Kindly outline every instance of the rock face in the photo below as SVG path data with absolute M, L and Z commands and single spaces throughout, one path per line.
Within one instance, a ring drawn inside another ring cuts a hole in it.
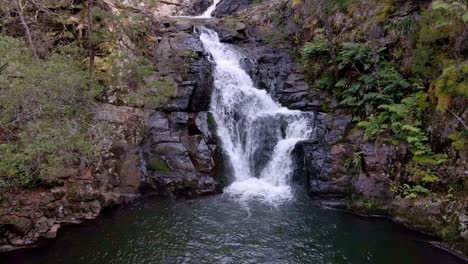
M 149 185 L 160 193 L 164 193 L 188 195 L 197 195 L 220 192 L 220 184 L 213 178 L 215 154 L 220 152 L 216 143 L 217 141 L 211 127 L 208 123 L 208 112 L 189 113 L 185 112 L 173 112 L 169 113 L 159 112 L 155 112 L 150 119 L 148 127 L 149 131 L 146 136 L 143 142 L 143 155 L 147 163 L 146 167 L 148 172 L 147 181 Z
M 221 0 L 216 7 L 216 8 L 213 14 L 216 17 L 223 17 L 231 14 L 238 11 L 248 8 L 254 1 L 252 0 Z
M 55 185 L 50 188 L 12 190 L 0 193 L 0 251 L 6 251 L 33 245 L 40 238 L 54 238 L 61 225 L 81 223 L 82 221 L 95 218 L 104 207 L 130 202 L 139 196 L 138 192 L 143 176 L 141 169 L 142 162 L 139 151 L 139 143 L 143 137 L 139 127 L 146 121 L 147 113 L 138 109 L 105 104 L 97 106 L 95 120 L 106 124 L 114 130 L 113 137 L 109 138 L 110 146 L 102 155 L 101 160 L 92 168 L 70 168 L 57 172 Z
M 221 152 L 216 139 L 213 120 L 208 112 L 210 105 L 211 94 L 213 90 L 213 66 L 209 60 L 196 33 L 192 22 L 184 19 L 171 19 L 160 21 L 164 28 L 163 33 L 155 52 L 157 75 L 161 78 L 173 80 L 177 87 L 177 94 L 175 98 L 152 114 L 147 124 L 146 132 L 142 145 L 147 175 L 145 182 L 160 193 L 192 196 L 220 192 L 220 183 L 215 178 L 215 161 L 221 156 L 216 156 Z
M 193 16 L 201 14 L 214 2 L 211 0 L 168 0 L 166 1 L 159 1 L 154 9 L 152 8 L 153 13 L 158 16 Z M 142 2 L 141 0 L 134 1 L 130 0 L 123 3 L 135 8 L 142 8 L 138 5 Z M 144 5 L 145 4 L 151 6 L 152 3 L 149 1 L 143 1 Z
M 145 192 L 151 192 L 161 195 L 192 196 L 216 193 L 221 191 L 223 168 L 222 152 L 218 146 L 215 131 L 216 125 L 208 112 L 213 88 L 212 66 L 191 24 L 183 20 L 162 19 L 153 21 L 160 30 L 156 32 L 157 46 L 150 49 L 155 69 L 153 78 L 169 80 L 176 86 L 177 93 L 170 101 L 156 109 L 146 109 L 102 103 L 96 107 L 94 120 L 95 124 L 104 124 L 112 131 L 111 136 L 105 140 L 107 144 L 98 161 L 91 167 L 68 168 L 56 173 L 54 185 L 31 190 L 26 189 L 14 190 L 0 193 L 0 252 L 34 245 L 39 238 L 54 238 L 62 224 L 73 224 L 95 218 L 103 208 L 129 202 Z

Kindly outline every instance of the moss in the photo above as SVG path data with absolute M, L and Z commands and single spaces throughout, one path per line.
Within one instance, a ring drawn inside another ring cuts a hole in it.
M 432 90 L 434 94 L 437 98 L 437 109 L 441 111 L 445 111 L 449 107 L 452 97 L 460 95 L 463 96 L 468 97 L 468 80 L 466 76 L 468 76 L 468 63 L 464 63 L 460 65 L 451 65 L 445 68 L 442 73 L 433 84 Z
M 195 51 L 191 50 L 185 50 L 183 56 L 186 58 L 193 59 L 197 59 L 199 58 L 199 54 Z
M 76 201 L 80 200 L 78 198 L 79 196 L 78 187 L 76 183 L 72 183 L 67 187 L 66 197 L 68 201 Z
M 466 129 L 463 130 L 459 132 L 450 133 L 448 137 L 452 140 L 452 146 L 455 150 L 460 151 L 465 151 L 468 144 L 468 130 Z
M 351 201 L 351 206 L 350 206 L 352 211 L 358 214 L 367 215 L 383 215 L 387 214 L 387 209 L 383 207 L 380 201 L 372 199 L 368 199 L 361 197 L 359 198 Z
M 213 115 L 210 111 L 207 115 L 207 120 L 208 126 L 211 131 L 216 131 L 217 127 L 217 125 Z
M 390 15 L 394 13 L 397 9 L 397 8 L 395 5 L 393 0 L 386 0 L 385 2 L 384 0 L 384 4 L 381 9 L 377 12 L 377 16 L 380 22 L 385 22 Z
M 156 157 L 152 159 L 151 159 L 149 163 L 149 166 L 152 170 L 161 172 L 168 173 L 172 171 L 161 158 Z

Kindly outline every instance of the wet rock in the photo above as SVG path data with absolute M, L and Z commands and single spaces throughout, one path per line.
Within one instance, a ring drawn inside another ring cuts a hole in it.
M 193 195 L 200 193 L 219 192 L 219 183 L 214 180 L 216 177 L 214 167 L 214 153 L 213 148 L 209 146 L 217 142 L 209 128 L 207 112 L 190 113 L 184 112 L 174 112 L 168 113 L 156 112 L 150 119 L 148 132 L 142 144 L 143 148 L 143 156 L 145 160 L 148 173 L 145 181 L 153 188 L 164 194 Z M 206 177 L 214 179 L 207 182 Z M 199 181 L 205 182 L 205 184 L 199 183 Z M 211 185 L 206 183 L 211 182 Z
M 27 243 L 26 242 L 24 239 L 18 238 L 14 238 L 9 241 L 12 246 L 19 247 L 23 246 Z
M 250 43 L 241 46 L 248 59 L 243 61 L 243 66 L 252 78 L 255 84 L 258 88 L 267 90 L 272 96 L 275 99 L 283 105 L 291 109 L 297 109 L 305 111 L 323 111 L 325 106 L 329 108 L 337 107 L 337 103 L 332 99 L 328 95 L 325 91 L 314 89 L 309 87 L 305 80 L 302 67 L 292 56 L 290 50 L 283 48 L 273 48 L 267 44 Z
M 213 88 L 213 79 L 212 74 L 213 66 L 209 60 L 209 56 L 204 50 L 201 42 L 196 34 L 194 34 L 194 27 L 192 21 L 186 21 L 182 20 L 164 20 L 160 23 L 167 23 L 164 36 L 161 39 L 155 50 L 156 66 L 156 70 L 159 77 L 167 80 L 171 80 L 176 83 L 177 89 L 177 94 L 175 98 L 160 110 L 175 112 L 188 111 L 192 112 L 205 111 L 209 110 L 211 95 Z
M 58 224 L 53 225 L 47 232 L 46 232 L 42 234 L 41 233 L 41 237 L 48 239 L 51 239 L 56 237 L 57 236 L 57 232 L 60 227 L 60 225 Z
M 213 15 L 216 17 L 223 17 L 234 13 L 235 12 L 248 8 L 254 1 L 252 0 L 221 0 L 216 7 L 215 12 L 214 10 Z

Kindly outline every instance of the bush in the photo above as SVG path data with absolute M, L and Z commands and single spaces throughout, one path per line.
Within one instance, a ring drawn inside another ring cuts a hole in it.
M 413 186 L 413 187 L 407 184 L 403 184 L 403 185 L 396 188 L 394 188 L 394 191 L 397 196 L 400 196 L 404 198 L 411 199 L 415 199 L 419 195 L 423 196 L 427 196 L 431 194 L 429 190 L 425 188 L 420 185 Z
M 1 62 L 3 66 L 0 75 L 0 123 L 5 124 L 13 122 L 20 123 L 43 118 L 72 118 L 88 114 L 92 106 L 94 96 L 101 91 L 99 87 L 89 80 L 88 73 L 81 68 L 78 63 L 62 55 L 55 54 L 47 61 L 33 60 L 22 44 L 16 41 L 11 42 L 9 38 L 0 37 L 0 53 L 9 55 L 6 61 Z M 5 43 L 13 44 L 17 47 L 3 44 Z
M 322 38 L 318 37 L 313 41 L 305 44 L 303 51 L 303 62 L 307 70 L 308 78 L 314 80 L 314 85 L 323 89 L 328 89 L 337 97 L 341 100 L 341 104 L 351 107 L 353 111 L 359 115 L 377 113 L 377 107 L 382 104 L 389 104 L 400 101 L 410 86 L 408 82 L 402 77 L 391 63 L 387 61 L 384 55 L 385 48 L 373 49 L 364 44 L 354 43 L 345 43 L 338 47 L 337 52 L 337 61 L 339 72 L 338 80 L 332 77 L 332 69 L 331 60 L 329 56 L 326 41 Z
M 92 142 L 88 122 L 94 108 L 94 97 L 101 92 L 101 88 L 88 78 L 88 74 L 72 56 L 68 56 L 63 49 L 46 60 L 39 60 L 33 59 L 28 51 L 22 43 L 12 38 L 0 36 L 0 53 L 6 55 L 0 59 L 0 127 L 6 130 L 14 129 L 11 133 L 15 135 L 6 142 L 0 143 L 0 188 L 23 186 L 29 186 L 36 183 L 53 181 L 53 176 L 66 167 L 75 167 L 82 163 L 90 162 L 94 153 L 94 149 L 97 145 Z
M 464 33 L 465 28 L 465 24 L 468 20 L 468 16 L 466 12 L 467 6 L 464 1 L 444 0 L 437 0 L 432 2 L 431 7 L 421 13 L 420 26 L 420 30 L 417 35 L 415 55 L 412 72 L 424 82 L 428 83 L 438 77 L 449 62 L 453 60 L 458 60 L 466 50 L 466 45 L 462 44 L 467 41 Z

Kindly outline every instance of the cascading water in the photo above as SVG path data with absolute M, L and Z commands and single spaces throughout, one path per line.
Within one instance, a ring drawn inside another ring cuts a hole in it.
M 208 7 L 208 9 L 202 14 L 198 16 L 195 17 L 198 18 L 208 18 L 212 17 L 212 13 L 213 13 L 216 7 L 216 5 L 221 1 L 219 0 L 214 0 L 212 5 Z
M 238 197 L 243 200 L 255 198 L 274 203 L 292 198 L 292 194 L 289 181 L 293 169 L 292 166 L 291 153 L 297 142 L 311 137 L 313 130 L 313 114 L 285 108 L 276 103 L 265 90 L 256 89 L 250 77 L 242 68 L 240 62 L 243 56 L 230 46 L 220 42 L 217 33 L 202 27 L 200 37 L 205 49 L 212 55 L 216 66 L 214 75 L 215 87 L 212 98 L 211 111 L 217 124 L 217 132 L 222 142 L 223 147 L 229 157 L 233 170 L 235 180 L 230 186 L 226 188 L 225 193 Z

